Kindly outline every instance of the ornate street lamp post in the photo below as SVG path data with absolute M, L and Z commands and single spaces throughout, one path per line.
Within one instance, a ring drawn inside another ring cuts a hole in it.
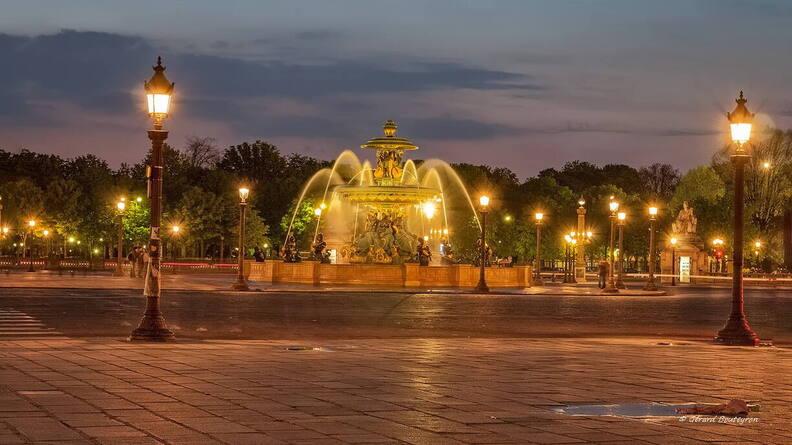
M 623 230 L 626 220 L 626 212 L 617 212 L 618 236 L 618 255 L 617 259 L 618 263 L 617 268 L 617 273 L 616 288 L 621 289 L 625 289 L 626 287 L 623 280 L 624 276 L 624 269 L 623 265 L 624 261 L 623 248 Z
M 148 175 L 150 206 L 150 219 L 149 262 L 145 281 L 144 294 L 146 298 L 146 309 L 143 317 L 138 327 L 131 333 L 130 340 L 165 341 L 174 337 L 173 332 L 167 328 L 160 306 L 161 285 L 160 266 L 162 246 L 160 227 L 162 212 L 162 187 L 164 164 L 162 151 L 164 142 L 168 135 L 167 131 L 163 129 L 163 120 L 168 116 L 171 97 L 174 89 L 174 84 L 170 82 L 164 74 L 165 69 L 158 56 L 157 65 L 153 67 L 154 74 L 149 81 L 144 83 L 147 100 L 149 116 L 153 119 L 153 129 L 147 132 L 152 145 L 151 154 L 151 163 Z
M 612 196 L 609 203 L 610 217 L 610 232 L 609 253 L 610 251 L 609 262 L 608 278 L 605 289 L 603 289 L 603 293 L 617 293 L 619 292 L 615 285 L 614 276 L 614 238 L 616 215 L 619 207 L 619 203 L 613 200 Z
M 117 211 L 118 236 L 117 241 L 117 262 L 116 269 L 113 276 L 119 276 L 119 277 L 123 275 L 122 267 L 123 257 L 123 236 L 124 234 L 123 217 L 126 208 L 126 204 L 124 200 L 120 200 L 116 203 Z M 132 265 L 133 270 L 135 265 Z
M 486 282 L 485 271 L 485 267 L 487 251 L 486 242 L 486 216 L 487 216 L 490 199 L 486 194 L 479 197 L 480 211 L 482 216 L 481 227 L 480 259 L 480 272 L 479 281 L 475 289 L 477 292 L 488 293 L 489 289 Z
M 23 242 L 23 257 L 28 247 L 28 243 L 27 242 L 28 238 L 32 239 L 34 233 L 34 229 L 36 225 L 36 220 L 29 220 L 27 224 L 28 226 L 28 232 L 25 236 Z M 32 247 L 27 256 L 29 265 L 28 266 L 27 272 L 35 272 L 33 262 Z
M 236 282 L 232 285 L 232 289 L 242 291 L 246 291 L 250 290 L 248 285 L 244 277 L 244 273 L 245 239 L 245 222 L 247 199 L 249 195 L 249 188 L 243 187 L 239 188 L 240 208 L 239 244 L 238 247 L 238 270 Z
M 577 248 L 575 271 L 575 280 L 579 283 L 586 283 L 586 277 L 585 248 L 588 240 L 584 235 L 586 234 L 585 219 L 586 211 L 584 198 L 581 196 L 578 201 L 577 216 L 577 232 L 580 236 L 578 237 L 579 245 Z
M 536 231 L 536 255 L 535 259 L 534 284 L 540 286 L 544 284 L 541 275 L 541 269 L 542 265 L 541 258 L 541 231 L 544 214 L 538 211 L 535 215 Z
M 735 109 L 726 115 L 730 121 L 731 137 L 737 148 L 731 157 L 734 167 L 734 220 L 732 296 L 731 313 L 725 326 L 717 334 L 715 341 L 728 345 L 742 345 L 755 346 L 759 344 L 759 339 L 757 335 L 749 326 L 744 310 L 743 275 L 744 222 L 743 218 L 744 206 L 744 168 L 750 156 L 745 150 L 744 145 L 749 142 L 754 114 L 749 112 L 745 105 L 747 101 L 741 90 Z
M 181 228 L 178 224 L 171 227 L 172 236 L 171 247 L 172 253 L 172 257 L 174 261 L 177 259 L 178 250 L 177 239 L 175 239 L 179 236 Z M 221 253 L 221 259 L 222 257 L 222 251 Z
M 669 241 L 671 245 L 672 252 L 671 263 L 671 285 L 674 286 L 676 285 L 676 262 L 675 251 L 677 242 L 677 238 L 673 237 Z
M 654 279 L 655 261 L 655 246 L 654 241 L 655 227 L 655 223 L 658 210 L 656 206 L 650 206 L 648 210 L 650 219 L 649 261 L 648 279 L 643 289 L 647 291 L 654 291 L 658 290 Z

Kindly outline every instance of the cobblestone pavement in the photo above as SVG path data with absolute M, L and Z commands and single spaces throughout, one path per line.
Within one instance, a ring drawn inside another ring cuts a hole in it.
M 605 443 L 611 444 L 792 443 L 789 415 L 792 398 L 792 351 L 778 348 L 728 348 L 693 342 L 668 346 L 649 339 L 427 339 L 337 340 L 311 345 L 280 341 L 228 340 L 143 344 L 97 339 L 43 339 L 0 342 L 0 443 L 76 444 L 277 444 L 396 443 L 431 444 L 504 443 L 528 444 Z M 707 423 L 673 417 L 642 420 L 614 417 L 566 416 L 552 410 L 566 404 L 649 402 L 720 402 L 732 398 L 758 402 L 762 411 L 750 414 L 756 423 Z M 319 350 L 285 350 L 296 345 L 324 347 Z

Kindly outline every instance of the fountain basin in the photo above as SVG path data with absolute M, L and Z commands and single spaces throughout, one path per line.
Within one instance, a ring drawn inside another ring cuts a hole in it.
M 268 284 L 284 283 L 318 285 L 357 285 L 430 288 L 474 288 L 479 281 L 479 268 L 469 264 L 459 264 L 443 266 L 420 266 L 416 263 L 407 263 L 399 265 L 381 264 L 324 264 L 317 262 L 286 263 L 278 260 L 269 260 L 265 262 L 245 261 L 244 270 L 248 280 Z M 532 286 L 532 266 L 515 266 L 513 267 L 489 267 L 484 270 L 489 287 L 516 288 L 523 288 Z
M 417 204 L 433 198 L 441 194 L 439 190 L 433 188 L 416 186 L 396 185 L 386 186 L 382 185 L 372 186 L 363 186 L 346 185 L 334 187 L 334 194 L 349 202 L 360 204 L 382 206 L 395 206 Z

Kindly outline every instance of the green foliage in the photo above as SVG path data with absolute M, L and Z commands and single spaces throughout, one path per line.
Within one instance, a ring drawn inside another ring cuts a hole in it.
M 724 182 L 713 167 L 705 166 L 700 166 L 691 170 L 683 176 L 675 191 L 670 204 L 671 210 L 678 210 L 684 201 L 690 202 L 695 201 L 703 202 L 709 204 L 715 203 L 723 197 L 726 191 Z

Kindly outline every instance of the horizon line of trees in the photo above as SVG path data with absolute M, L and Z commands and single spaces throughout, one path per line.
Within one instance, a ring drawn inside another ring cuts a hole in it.
M 607 202 L 613 195 L 628 214 L 623 248 L 629 261 L 646 260 L 648 247 L 648 204 L 657 204 L 661 209 L 657 230 L 667 233 L 683 201 L 688 201 L 699 219 L 698 234 L 707 244 L 714 236 L 730 242 L 733 188 L 728 146 L 716 151 L 710 163 L 691 169 L 683 175 L 671 165 L 659 163 L 636 168 L 623 164 L 596 165 L 582 161 L 569 161 L 560 168 L 548 168 L 522 181 L 508 168 L 468 164 L 451 164 L 472 196 L 485 190 L 494 197 L 489 240 L 499 257 L 514 256 L 523 264 L 535 257 L 534 212 L 541 210 L 546 216 L 543 244 L 543 258 L 560 258 L 563 254 L 563 234 L 576 229 L 577 200 L 582 196 L 587 202 L 587 224 L 596 237 L 586 251 L 593 259 L 607 256 L 608 224 Z M 162 231 L 184 256 L 223 258 L 232 254 L 238 229 L 238 187 L 245 184 L 252 189 L 248 207 L 247 246 L 274 249 L 280 246 L 303 184 L 319 169 L 331 166 L 332 162 L 295 153 L 284 155 L 276 146 L 261 140 L 233 145 L 221 151 L 213 138 L 191 136 L 180 149 L 165 144 L 164 213 Z M 31 231 L 27 244 L 41 252 L 44 244 L 42 230 L 50 230 L 53 248 L 70 238 L 81 241 L 85 249 L 100 248 L 110 253 L 117 236 L 115 203 L 121 195 L 131 199 L 124 229 L 125 247 L 147 243 L 147 199 L 140 204 L 130 198 L 147 196 L 145 175 L 148 155 L 134 165 L 123 164 L 115 170 L 99 157 L 88 154 L 69 159 L 24 150 L 14 153 L 0 150 L 0 194 L 3 207 L 0 224 L 15 229 L 0 241 L 0 253 L 13 253 L 11 241 Z M 746 242 L 753 252 L 753 240 L 762 239 L 761 259 L 767 269 L 785 262 L 785 228 L 792 223 L 792 186 L 789 179 L 792 168 L 792 133 L 773 129 L 759 131 L 752 146 L 753 157 L 746 173 Z M 310 212 L 298 212 L 297 232 L 312 232 Z M 31 217 L 40 222 L 31 230 L 24 225 Z M 169 230 L 174 224 L 182 229 L 176 234 Z M 664 237 L 658 238 L 658 249 L 664 248 Z M 454 246 L 457 252 L 465 251 L 467 246 Z

